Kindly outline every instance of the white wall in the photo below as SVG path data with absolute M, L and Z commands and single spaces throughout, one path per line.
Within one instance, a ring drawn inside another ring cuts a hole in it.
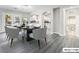
M 54 8 L 53 11 L 53 32 L 55 33 L 59 33 L 60 35 L 60 8 Z
M 61 7 L 57 7 L 59 8 L 53 8 L 53 32 L 56 33 L 61 34 L 59 35 L 64 36 L 64 25 L 63 12 L 63 8 Z

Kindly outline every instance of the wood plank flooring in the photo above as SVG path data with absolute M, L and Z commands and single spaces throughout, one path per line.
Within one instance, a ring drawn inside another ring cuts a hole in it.
M 71 43 L 67 41 L 69 40 L 65 37 L 58 36 L 52 35 L 47 35 L 47 44 L 46 46 L 45 41 L 41 41 L 41 49 L 39 49 L 38 44 L 36 40 L 33 40 L 29 42 L 25 41 L 23 42 L 20 38 L 20 40 L 15 39 L 13 43 L 13 45 L 10 49 L 10 41 L 6 40 L 6 36 L 5 33 L 1 33 L 3 34 L 0 34 L 0 53 L 62 53 L 63 51 L 61 50 L 65 47 L 68 47 L 68 49 L 70 44 L 68 43 Z M 79 48 L 79 39 L 77 38 L 74 42 L 74 46 L 73 49 L 74 47 Z

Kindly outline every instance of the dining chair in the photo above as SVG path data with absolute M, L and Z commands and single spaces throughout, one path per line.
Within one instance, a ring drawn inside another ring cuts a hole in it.
M 13 41 L 16 37 L 18 40 L 20 36 L 24 37 L 23 36 L 24 33 L 20 31 L 19 32 L 19 28 L 8 26 L 7 28 L 8 32 L 7 30 L 8 36 L 11 40 L 10 45 L 10 47 L 12 47 Z M 23 38 L 23 40 L 24 40 L 24 39 Z
M 38 45 L 40 50 L 41 45 L 40 47 L 40 40 L 43 40 L 44 39 L 46 44 L 47 44 L 46 37 L 46 28 L 42 28 L 38 29 L 34 29 L 32 34 L 29 36 L 35 39 L 36 40 L 38 40 Z
M 8 35 L 8 29 L 6 25 L 5 27 L 5 31 L 7 39 L 9 38 Z
M 7 27 L 8 32 L 7 30 L 8 35 L 11 40 L 10 46 L 11 48 L 14 38 L 18 38 L 19 34 L 19 29 L 14 27 Z

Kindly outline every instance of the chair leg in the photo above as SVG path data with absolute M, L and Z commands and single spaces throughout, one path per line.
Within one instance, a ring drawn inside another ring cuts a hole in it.
M 40 40 L 38 40 L 38 45 L 40 50 Z
M 10 37 L 8 37 L 8 43 L 10 41 Z
M 45 36 L 45 42 L 47 46 L 47 41 Z
M 8 39 L 8 35 L 6 35 L 6 41 Z
M 11 39 L 10 48 L 12 47 L 13 39 L 14 38 Z
M 10 38 L 7 34 L 6 38 L 7 36 L 6 40 L 8 40 L 9 42 Z
M 10 40 L 10 37 L 8 37 L 8 40 Z
M 8 40 L 8 36 L 7 34 L 7 38 Z
M 24 36 L 22 36 L 23 44 L 24 42 Z
M 9 44 L 10 39 L 8 36 L 8 42 Z

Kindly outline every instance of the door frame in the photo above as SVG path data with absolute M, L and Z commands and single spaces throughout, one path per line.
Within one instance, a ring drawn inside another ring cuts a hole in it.
M 64 26 L 64 36 L 66 36 L 66 16 L 65 18 L 66 14 L 66 10 L 70 9 L 79 8 L 79 6 L 71 6 L 73 7 L 64 8 L 63 10 L 63 14 Z

